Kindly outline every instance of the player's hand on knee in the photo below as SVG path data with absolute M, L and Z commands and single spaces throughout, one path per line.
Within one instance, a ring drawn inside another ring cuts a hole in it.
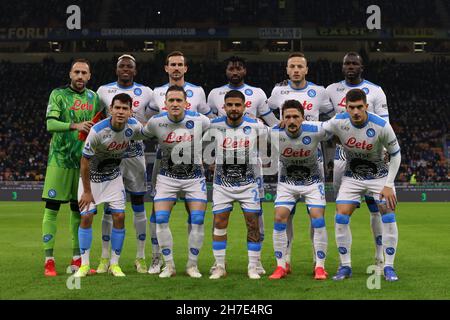
M 92 193 L 90 192 L 83 192 L 83 193 L 78 203 L 80 211 L 81 212 L 82 212 L 89 209 L 89 205 L 92 203 L 94 203 L 94 199 Z
M 380 200 L 381 200 L 385 199 L 386 201 L 387 208 L 393 210 L 395 209 L 397 201 L 396 196 L 394 192 L 393 188 L 392 188 L 385 186 L 382 191 L 380 195 Z

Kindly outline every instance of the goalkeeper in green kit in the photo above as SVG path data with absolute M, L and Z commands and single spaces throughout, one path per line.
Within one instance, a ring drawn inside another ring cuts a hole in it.
M 93 118 L 100 110 L 100 106 L 97 94 L 85 87 L 91 75 L 89 62 L 83 58 L 72 61 L 70 72 L 70 84 L 60 88 L 55 89 L 51 92 L 46 113 L 47 130 L 52 134 L 42 199 L 46 202 L 42 227 L 43 235 L 43 242 L 45 253 L 45 268 L 44 275 L 49 276 L 56 276 L 55 261 L 53 252 L 57 225 L 56 218 L 62 203 L 70 202 L 70 230 L 72 237 L 73 258 L 70 265 L 72 272 L 77 271 L 81 263 L 80 252 L 78 240 L 78 230 L 81 219 L 78 204 L 77 195 L 80 172 L 80 162 L 84 141 L 79 139 L 79 135 L 88 133 L 94 123 Z

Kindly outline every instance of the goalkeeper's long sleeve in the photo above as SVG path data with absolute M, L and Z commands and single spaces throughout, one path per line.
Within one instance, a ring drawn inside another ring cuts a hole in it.
M 46 123 L 47 125 L 47 131 L 50 132 L 59 132 L 68 131 L 72 130 L 70 128 L 71 123 L 68 123 L 60 121 L 54 118 L 49 118 Z

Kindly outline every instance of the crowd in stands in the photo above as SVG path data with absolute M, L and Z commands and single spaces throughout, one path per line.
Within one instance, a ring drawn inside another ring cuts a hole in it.
M 387 95 L 391 123 L 397 133 L 402 151 L 402 162 L 397 181 L 409 182 L 414 173 L 418 182 L 433 182 L 450 181 L 446 159 L 442 151 L 444 144 L 450 118 L 450 84 L 447 80 L 450 69 L 450 63 L 442 59 L 418 63 L 398 63 L 393 60 L 371 61 L 365 68 L 364 77 L 381 86 Z M 0 180 L 19 180 L 40 181 L 44 179 L 50 135 L 46 132 L 45 119 L 46 104 L 51 90 L 68 82 L 69 63 L 57 63 L 52 60 L 45 60 L 39 64 L 15 64 L 4 61 L 0 62 L 0 79 L 2 110 L 0 117 Z M 223 63 L 215 62 L 190 63 L 186 80 L 203 87 L 207 95 L 210 90 L 226 83 Z M 246 82 L 262 88 L 269 97 L 274 84 L 286 79 L 284 63 L 248 63 L 248 76 Z M 308 80 L 324 86 L 342 80 L 341 63 L 333 63 L 327 60 L 320 60 L 309 64 Z M 167 82 L 167 77 L 161 63 L 138 64 L 138 75 L 136 81 L 154 88 Z M 95 90 L 102 84 L 111 82 L 116 79 L 114 71 L 114 60 L 96 62 L 92 64 L 92 79 L 87 86 Z M 332 163 L 327 163 L 326 169 L 328 182 L 332 179 Z M 147 151 L 154 151 L 154 144 L 149 143 Z
M 443 9 L 450 13 L 450 6 L 446 0 L 395 0 L 360 0 L 356 1 L 312 0 L 219 0 L 215 1 L 193 0 L 182 2 L 174 0 L 157 1 L 135 0 L 128 1 L 108 0 L 89 1 L 85 0 L 46 0 L 42 1 L 2 1 L 0 6 L 4 14 L 0 17 L 0 27 L 65 27 L 68 15 L 65 10 L 69 5 L 76 4 L 81 8 L 83 28 L 114 28 L 207 27 L 239 26 L 284 27 L 315 26 L 332 27 L 365 27 L 368 16 L 366 12 L 368 6 L 374 4 L 380 7 L 383 27 L 448 27 L 446 16 L 438 9 Z M 295 14 L 288 12 L 288 8 L 294 10 Z M 435 4 L 440 1 L 441 7 Z

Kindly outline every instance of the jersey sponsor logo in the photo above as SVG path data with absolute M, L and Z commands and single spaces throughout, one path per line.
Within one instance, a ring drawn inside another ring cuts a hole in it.
M 139 88 L 135 88 L 134 91 L 133 91 L 136 96 L 140 96 L 142 94 L 142 90 Z
M 290 147 L 287 148 L 282 151 L 282 156 L 287 157 L 307 157 L 311 155 L 311 150 L 306 150 L 302 148 L 298 150 L 296 150 Z
M 252 104 L 252 102 L 250 101 L 246 101 L 245 103 L 245 107 L 248 108 L 250 108 Z
M 288 90 L 281 90 L 280 93 L 282 95 L 287 95 L 291 92 Z
M 345 144 L 347 147 L 352 148 L 360 149 L 365 150 L 372 150 L 373 146 L 374 145 L 369 143 L 365 140 L 361 141 L 356 141 L 358 140 L 354 137 L 350 137 Z
M 48 192 L 48 196 L 51 198 L 55 198 L 57 194 L 56 190 L 52 189 L 51 188 Z
M 189 98 L 193 97 L 193 91 L 191 90 L 186 90 L 186 96 Z
M 309 89 L 307 93 L 308 95 L 308 96 L 312 98 L 316 96 L 316 91 L 314 89 L 310 89 L 310 91 Z
M 244 91 L 245 95 L 250 96 L 254 93 L 253 92 L 251 89 L 247 89 Z
M 159 123 L 158 126 L 161 127 L 168 127 L 168 123 Z
M 186 128 L 191 129 L 194 127 L 194 122 L 191 120 L 190 120 L 186 122 L 186 125 L 185 123 Z
M 307 136 L 303 137 L 302 141 L 305 145 L 309 145 L 310 144 L 312 140 L 311 141 L 311 137 Z
M 93 104 L 86 103 L 82 103 L 82 101 L 78 99 L 77 98 L 74 102 L 74 104 L 68 109 L 71 110 L 77 111 L 82 110 L 87 110 L 92 111 L 93 109 Z
M 313 106 L 313 104 L 312 103 L 308 103 L 308 101 L 304 100 L 304 101 L 302 105 L 302 106 L 304 110 L 308 110 L 308 111 L 312 110 Z
M 376 133 L 374 129 L 370 128 L 366 131 L 366 135 L 369 137 L 374 137 Z
M 249 135 L 251 132 L 251 127 L 249 126 L 245 126 L 243 129 L 244 134 Z
M 130 143 L 128 141 L 124 141 L 120 143 L 116 142 L 117 141 L 112 141 L 107 147 L 107 151 L 117 151 L 127 149 Z
M 343 87 L 339 87 L 335 90 L 338 92 L 341 92 L 345 90 L 345 88 Z
M 125 136 L 127 137 L 131 137 L 133 133 L 133 130 L 131 128 L 127 128 L 125 131 Z
M 248 148 L 250 144 L 250 140 L 247 138 L 234 139 L 230 137 L 226 137 L 223 141 L 222 146 L 225 149 L 231 149 L 244 148 Z
M 172 132 L 169 133 L 166 138 L 163 142 L 166 143 L 174 143 L 185 142 L 189 142 L 193 140 L 193 136 L 188 133 L 183 133 L 183 135 L 177 135 L 177 133 L 172 131 Z
M 344 96 L 341 101 L 338 105 L 339 106 L 345 108 L 346 108 L 346 97 Z
M 133 108 L 137 108 L 140 104 L 140 101 L 138 100 L 134 100 L 133 103 Z
M 111 94 L 112 93 L 116 93 L 117 91 L 117 89 L 108 89 L 108 93 Z
M 366 95 L 369 94 L 369 89 L 365 87 L 361 89 L 363 90 L 361 91 L 364 91 Z

